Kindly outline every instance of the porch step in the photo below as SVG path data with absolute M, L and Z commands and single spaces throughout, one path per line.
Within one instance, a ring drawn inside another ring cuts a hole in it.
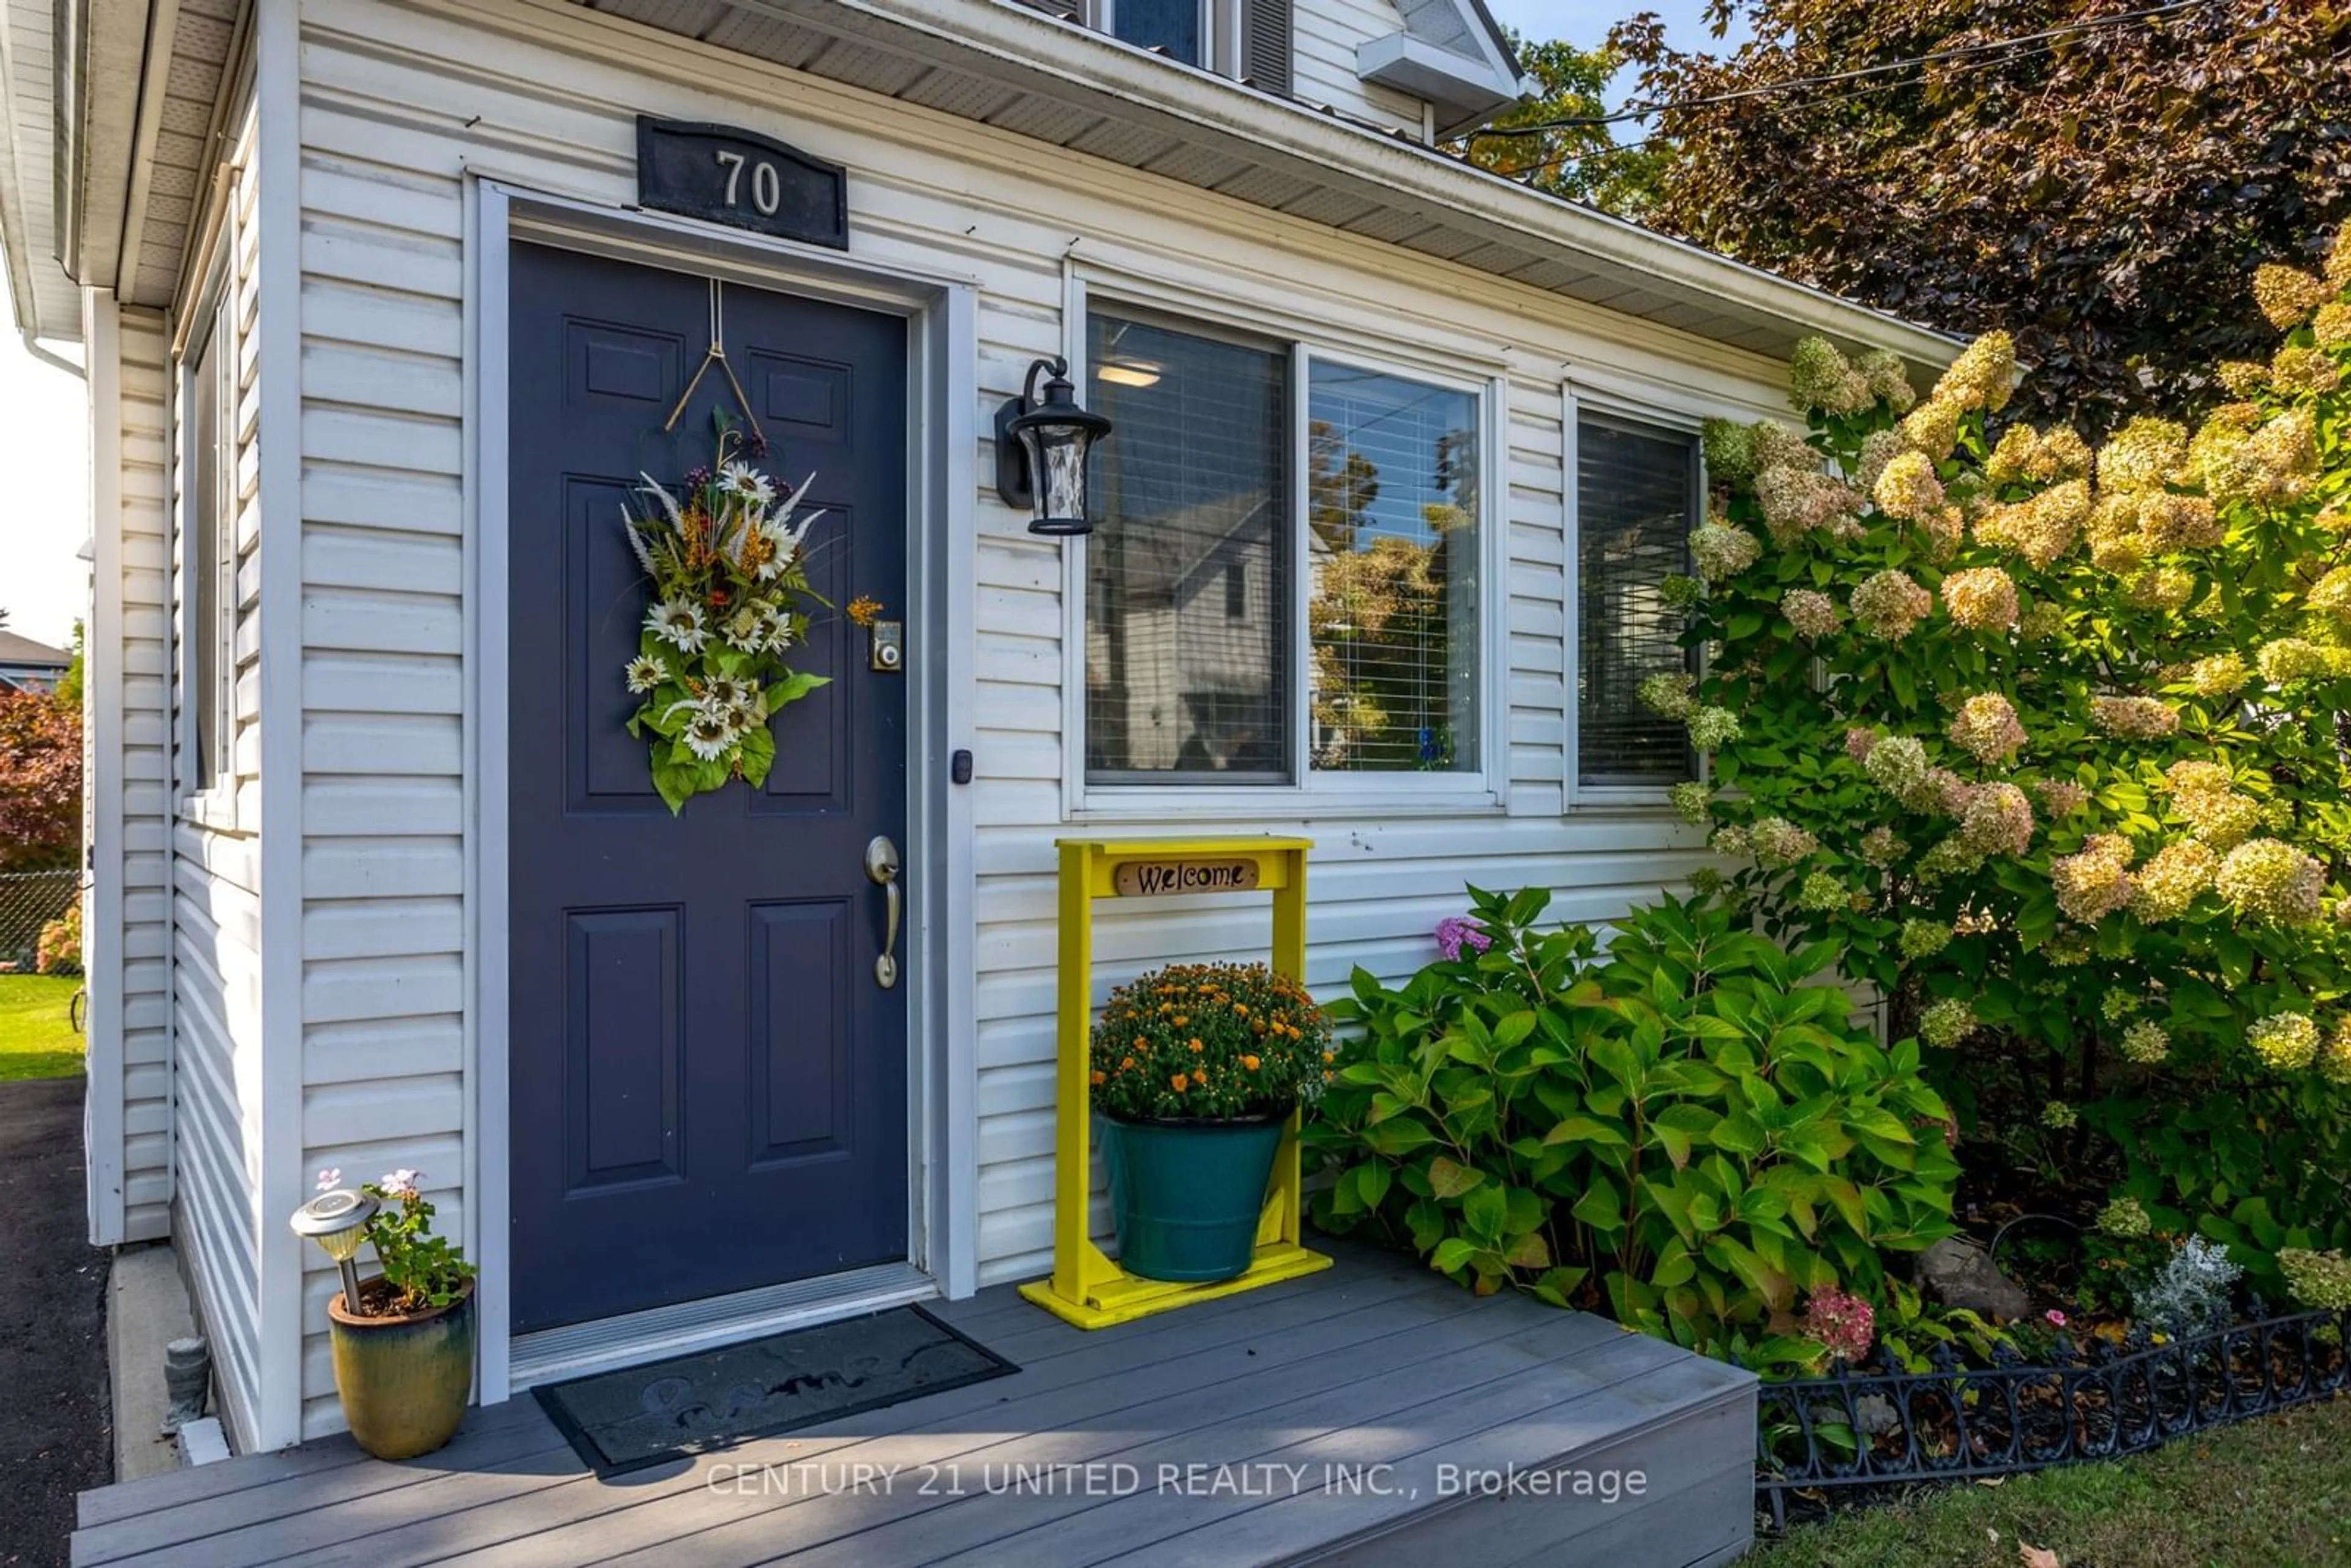
M 1080 1332 L 998 1289 L 934 1310 L 1023 1369 L 1014 1375 L 600 1483 L 526 1396 L 477 1412 L 448 1449 L 402 1465 L 367 1460 L 343 1437 L 84 1494 L 74 1563 L 365 1563 L 381 1568 L 462 1555 L 470 1563 L 838 1564 L 1029 1562 L 1207 1564 L 1618 1562 L 1670 1568 L 1729 1561 L 1750 1542 L 1756 1385 L 1749 1375 L 1601 1322 L 1514 1297 L 1477 1298 L 1395 1255 L 1332 1245 L 1338 1264 L 1325 1272 L 1105 1331 Z

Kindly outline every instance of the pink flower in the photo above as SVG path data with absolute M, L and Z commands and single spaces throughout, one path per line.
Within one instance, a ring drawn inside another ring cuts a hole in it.
M 1833 1288 L 1813 1292 L 1807 1303 L 1804 1321 L 1804 1334 L 1821 1343 L 1833 1358 L 1858 1366 L 1874 1345 L 1874 1311 L 1866 1301 L 1848 1292 Z
M 2064 1312 L 2053 1308 L 2043 1313 L 2045 1320 L 2054 1327 L 2062 1329 L 2067 1325 L 2068 1320 Z
M 397 1199 L 406 1199 L 417 1197 L 422 1173 L 413 1169 L 403 1168 L 383 1176 L 377 1184 L 386 1196 Z
M 1458 916 L 1447 916 L 1436 926 L 1435 936 L 1442 956 L 1448 961 L 1458 961 L 1465 947 L 1480 954 L 1490 947 L 1492 938 L 1473 919 Z
M 338 1167 L 322 1167 L 318 1174 L 316 1189 L 321 1193 L 335 1189 L 340 1184 L 341 1179 L 341 1170 Z

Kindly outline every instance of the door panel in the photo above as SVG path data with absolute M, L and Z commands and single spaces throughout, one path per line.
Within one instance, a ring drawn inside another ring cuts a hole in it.
M 884 897 L 862 870 L 866 843 L 885 833 L 906 851 L 905 684 L 867 668 L 864 632 L 822 608 L 791 664 L 833 682 L 771 718 L 778 761 L 760 791 L 737 783 L 670 814 L 652 787 L 646 747 L 624 728 L 634 706 L 620 673 L 635 650 L 647 598 L 621 527 L 622 506 L 643 471 L 672 486 L 710 456 L 711 409 L 737 411 L 726 377 L 714 365 L 672 433 L 662 428 L 709 343 L 710 284 L 689 275 L 517 243 L 511 258 L 509 515 L 510 1055 L 513 1328 L 519 1333 L 904 1259 L 908 1241 L 907 1030 L 904 991 L 876 985 Z M 898 318 L 726 285 L 725 348 L 771 446 L 767 471 L 791 485 L 812 474 L 810 581 L 835 606 L 866 594 L 903 615 L 906 592 L 906 335 Z
M 834 1025 L 851 1004 L 852 966 L 853 915 L 845 902 L 758 905 L 752 912 L 750 992 L 751 1158 L 758 1163 L 838 1155 L 854 1146 L 854 1065 L 839 1052 L 849 1034 Z M 800 1044 L 810 1038 L 833 1040 L 835 1053 L 811 1056 Z
M 678 911 L 673 908 L 572 914 L 569 917 L 567 993 L 581 1003 L 567 1014 L 563 1066 L 570 1129 L 564 1197 L 569 1199 L 597 1186 L 680 1178 L 683 1067 L 679 1047 Z

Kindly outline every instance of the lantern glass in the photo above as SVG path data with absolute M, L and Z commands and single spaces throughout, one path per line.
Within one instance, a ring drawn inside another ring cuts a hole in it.
M 1029 426 L 1019 434 L 1027 452 L 1032 478 L 1032 528 L 1040 531 L 1083 532 L 1086 525 L 1086 455 L 1092 444 L 1092 433 L 1079 425 Z

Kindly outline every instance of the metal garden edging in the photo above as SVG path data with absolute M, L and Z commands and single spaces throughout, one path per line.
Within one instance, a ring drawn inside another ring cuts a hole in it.
M 2309 1402 L 2351 1387 L 2351 1310 L 2307 1312 L 2272 1317 L 2257 1300 L 2252 1320 L 2207 1333 L 2156 1343 L 2140 1329 L 2119 1343 L 2094 1338 L 2067 1364 L 2028 1365 L 2003 1346 L 1989 1368 L 1965 1369 L 1949 1346 L 1937 1345 L 1930 1372 L 1904 1372 L 1881 1347 L 1879 1364 L 1762 1386 L 1760 1397 L 1756 1490 L 1777 1527 L 1785 1527 L 1791 1496 L 1811 1510 L 1858 1500 L 1870 1489 L 1988 1478 L 2147 1451 L 2173 1438 Z

